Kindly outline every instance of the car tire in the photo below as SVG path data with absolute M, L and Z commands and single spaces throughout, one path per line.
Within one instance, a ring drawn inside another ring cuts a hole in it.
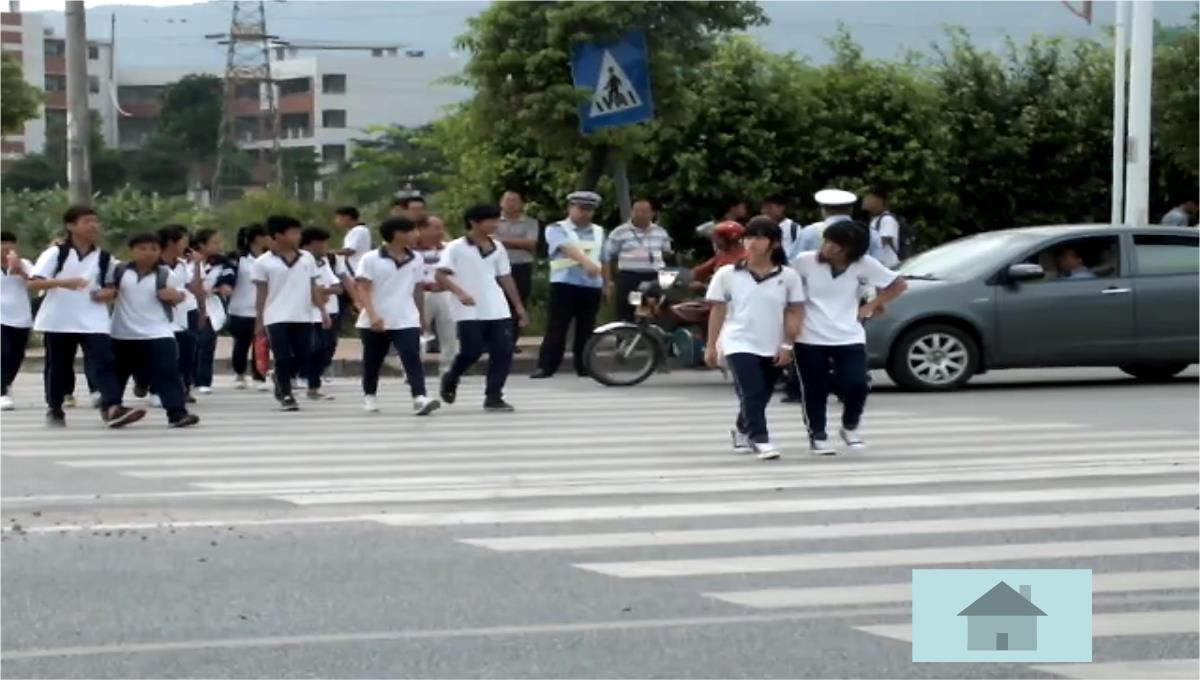
M 978 345 L 969 333 L 955 326 L 944 324 L 924 324 L 911 329 L 903 334 L 890 353 L 886 369 L 889 376 L 896 385 L 903 389 L 913 391 L 947 391 L 957 389 L 969 381 L 976 372 L 980 363 L 980 351 Z
M 1148 382 L 1161 382 L 1169 380 L 1187 368 L 1189 364 L 1185 363 L 1163 363 L 1161 364 L 1124 364 L 1119 366 L 1120 370 L 1141 381 Z

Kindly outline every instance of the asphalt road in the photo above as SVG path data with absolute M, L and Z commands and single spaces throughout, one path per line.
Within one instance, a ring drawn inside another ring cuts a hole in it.
M 774 404 L 768 414 L 785 459 L 767 464 L 729 453 L 727 432 L 734 408 L 732 388 L 714 373 L 677 373 L 629 390 L 608 389 L 570 376 L 535 382 L 514 376 L 509 395 L 517 414 L 483 414 L 478 379 L 464 384 L 457 403 L 419 421 L 409 415 L 404 383 L 389 379 L 381 389 L 384 413 L 363 414 L 351 381 L 335 383 L 336 402 L 304 403 L 301 413 L 278 413 L 267 395 L 221 388 L 195 408 L 204 420 L 194 431 L 169 431 L 160 412 L 125 431 L 105 431 L 85 408 L 71 411 L 66 431 L 44 430 L 35 375 L 22 375 L 15 390 L 22 408 L 0 418 L 3 521 L 0 669 L 5 677 L 890 677 L 1196 677 L 1198 672 L 1197 416 L 1200 400 L 1195 370 L 1166 385 L 1139 385 L 1110 370 L 995 372 L 955 395 L 906 395 L 880 383 L 867 408 L 868 451 L 815 460 L 803 451 L 803 422 L 796 407 Z M 1092 568 L 1095 575 L 1093 664 L 913 664 L 906 640 L 912 567 Z

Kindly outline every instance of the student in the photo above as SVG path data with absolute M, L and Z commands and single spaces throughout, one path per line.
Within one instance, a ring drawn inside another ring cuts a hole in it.
M 312 314 L 313 339 L 309 363 L 302 372 L 307 381 L 307 397 L 312 400 L 334 400 L 332 395 L 321 392 L 322 375 L 331 363 L 337 342 L 339 305 L 339 297 L 345 290 L 343 283 L 344 270 L 334 270 L 341 263 L 331 264 L 330 258 L 335 256 L 328 252 L 329 232 L 317 227 L 303 229 L 301 236 L 301 248 L 312 256 L 317 267 L 319 288 L 326 301 L 323 310 L 313 307 Z
M 804 282 L 806 296 L 803 328 L 795 348 L 796 363 L 799 370 L 803 405 L 809 431 L 811 452 L 821 455 L 835 454 L 826 432 L 826 408 L 830 387 L 830 371 L 843 407 L 840 437 L 848 448 L 857 450 L 866 447 L 858 431 L 869 388 L 865 334 L 861 321 L 875 313 L 906 289 L 905 281 L 866 253 L 868 248 L 868 230 L 843 219 L 823 228 L 821 250 L 802 253 L 791 262 Z M 877 296 L 869 302 L 860 305 L 860 282 L 878 290 Z
M 185 393 L 179 370 L 178 346 L 173 318 L 182 303 L 186 301 L 186 280 L 161 261 L 162 253 L 159 234 L 143 233 L 132 236 L 128 242 L 131 261 L 115 266 L 112 286 L 116 294 L 112 326 L 113 347 L 116 360 L 118 386 L 122 391 L 131 376 L 137 376 L 150 387 L 165 409 L 169 425 L 175 428 L 189 427 L 198 424 L 200 418 L 187 412 Z
M 0 279 L 0 364 L 2 375 L 0 382 L 0 410 L 13 410 L 15 405 L 9 393 L 10 388 L 24 360 L 32 321 L 31 305 L 26 281 L 34 264 L 20 257 L 17 247 L 17 237 L 13 232 L 3 231 L 0 235 L 0 261 L 3 267 L 3 275 Z
M 101 223 L 94 210 L 85 206 L 70 206 L 62 216 L 68 235 L 64 243 L 45 249 L 30 272 L 29 291 L 47 291 L 33 325 L 33 330 L 42 333 L 45 347 L 47 424 L 53 427 L 65 426 L 64 399 L 73 381 L 75 349 L 82 347 L 86 363 L 91 363 L 94 382 L 101 395 L 100 413 L 109 428 L 123 427 L 144 417 L 145 410 L 128 408 L 122 405 L 122 391 L 117 383 L 110 333 L 110 322 L 107 305 L 115 296 L 115 290 L 103 287 L 111 278 L 112 258 L 99 247 Z
M 248 359 L 251 353 L 255 336 L 256 298 L 256 286 L 251 278 L 255 260 L 265 252 L 271 241 L 263 225 L 255 223 L 240 228 L 237 233 L 237 250 L 228 256 L 232 271 L 233 288 L 229 297 L 228 310 L 230 334 L 233 340 L 231 361 L 235 376 L 234 388 L 240 390 L 246 389 L 246 373 L 248 368 L 258 391 L 268 390 L 264 375 L 260 374 L 254 361 Z
M 197 391 L 201 394 L 212 394 L 215 354 L 218 334 L 227 322 L 226 302 L 236 282 L 236 273 L 222 250 L 224 246 L 222 234 L 214 229 L 201 229 L 196 232 L 193 245 L 200 259 L 202 280 L 205 294 L 204 303 L 204 316 L 198 320 L 195 378 Z
M 372 249 L 370 228 L 361 222 L 359 210 L 353 206 L 343 206 L 335 210 L 334 219 L 336 225 L 345 232 L 342 249 L 336 253 L 347 259 L 349 268 L 352 273 L 357 271 L 358 265 L 364 255 Z
M 403 365 L 413 400 L 413 413 L 419 416 L 427 415 L 440 407 L 440 402 L 427 396 L 421 356 L 422 300 L 425 268 L 423 260 L 412 248 L 416 243 L 418 234 L 415 223 L 405 218 L 393 217 L 384 221 L 379 230 L 384 246 L 365 255 L 356 274 L 362 308 L 356 324 L 362 342 L 364 409 L 369 412 L 378 412 L 376 396 L 380 371 L 390 346 L 395 348 Z
M 393 203 L 389 214 L 394 217 L 403 217 L 410 220 L 415 224 L 419 224 L 427 218 L 426 206 L 426 202 L 423 197 L 414 195 L 396 199 Z
M 455 240 L 447 246 L 438 265 L 437 283 L 451 291 L 455 298 L 455 311 L 460 348 L 450 370 L 442 375 L 440 397 L 448 404 L 454 403 L 460 378 L 480 357 L 486 349 L 489 355 L 484 406 L 485 411 L 508 412 L 515 410 L 502 397 L 513 354 L 512 326 L 509 303 L 516 311 L 520 327 L 527 326 L 528 318 L 511 275 L 511 269 L 504 246 L 491 238 L 499 225 L 500 209 L 493 205 L 475 205 L 465 212 L 466 236 Z
M 803 319 L 804 288 L 798 274 L 786 265 L 781 229 L 771 217 L 757 216 L 747 224 L 743 238 L 747 256 L 743 262 L 723 266 L 714 274 L 705 297 L 711 304 L 705 360 L 708 365 L 716 367 L 720 351 L 732 373 L 740 407 L 731 435 L 734 451 L 744 453 L 754 452 L 761 461 L 778 458 L 782 453 L 769 437 L 765 411 L 781 369 L 791 363 L 794 340 L 799 336 Z
M 158 232 L 162 248 L 163 262 L 179 280 L 184 282 L 185 300 L 176 307 L 173 322 L 178 350 L 178 370 L 184 386 L 185 398 L 188 403 L 196 403 L 190 391 L 194 385 L 197 350 L 197 342 L 201 311 L 198 296 L 203 297 L 203 282 L 198 259 L 191 247 L 190 235 L 186 227 L 179 225 L 169 225 Z M 158 400 L 152 399 L 152 404 L 158 406 Z M 139 385 L 143 384 L 139 381 L 135 381 Z
M 437 267 L 445 248 L 445 230 L 443 221 L 439 217 L 430 215 L 423 224 L 418 225 L 419 238 L 417 244 L 418 254 L 422 257 L 425 268 L 424 289 L 424 320 L 426 333 L 431 330 L 436 334 L 439 363 L 439 375 L 443 375 L 448 371 L 458 352 L 457 328 L 454 313 L 454 296 L 449 290 L 437 283 L 436 277 Z
M 284 411 L 300 410 L 292 392 L 293 379 L 309 364 L 311 350 L 313 307 L 318 307 L 323 326 L 329 321 L 324 308 L 324 297 L 318 285 L 318 272 L 313 256 L 299 249 L 302 230 L 301 223 L 291 216 L 275 215 L 267 219 L 267 228 L 272 238 L 272 247 L 255 261 L 252 277 L 256 285 L 256 334 L 266 333 L 274 360 L 275 396 Z

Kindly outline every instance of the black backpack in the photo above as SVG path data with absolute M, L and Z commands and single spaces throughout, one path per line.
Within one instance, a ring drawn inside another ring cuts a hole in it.
M 898 225 L 898 241 L 895 246 L 898 258 L 903 261 L 915 254 L 916 248 L 916 243 L 913 231 L 902 216 L 893 213 L 889 211 L 884 211 L 873 220 L 873 223 L 877 225 L 880 220 L 885 216 L 890 216 L 895 219 Z
M 168 269 L 165 265 L 159 264 L 155 266 L 155 289 L 156 293 L 166 287 L 170 273 Z M 119 294 L 121 281 L 125 273 L 132 268 L 132 264 L 127 262 L 121 262 L 114 269 L 114 281 Z M 174 305 L 160 300 L 160 302 L 166 314 L 167 320 L 173 322 L 174 318 Z
M 98 284 L 100 287 L 104 287 L 111 262 L 111 253 L 102 249 L 99 251 Z M 58 252 L 56 262 L 56 266 L 51 278 L 57 277 L 61 272 L 68 258 L 72 247 L 69 242 L 65 241 L 58 245 Z

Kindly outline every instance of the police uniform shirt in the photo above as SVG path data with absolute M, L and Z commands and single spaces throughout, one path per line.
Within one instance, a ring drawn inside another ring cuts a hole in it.
M 70 247 L 61 271 L 55 273 L 59 252 L 59 245 L 53 245 L 41 254 L 30 273 L 30 278 L 51 279 L 85 278 L 89 284 L 82 289 L 55 288 L 47 290 L 34 322 L 33 329 L 39 332 L 98 334 L 107 334 L 110 330 L 109 312 L 106 304 L 92 299 L 91 294 L 100 289 L 99 274 L 99 248 L 94 248 L 81 258 L 76 248 Z M 110 282 L 115 263 L 115 259 L 110 261 L 106 284 Z
M 835 346 L 865 344 L 865 332 L 857 317 L 860 299 L 860 285 L 875 288 L 886 288 L 894 282 L 897 275 L 868 254 L 835 275 L 830 264 L 819 260 L 817 252 L 803 252 L 792 262 L 792 266 L 799 274 L 803 282 L 806 298 L 803 328 L 799 342 L 812 345 Z
M 365 254 L 359 264 L 356 280 L 371 282 L 371 298 L 374 309 L 383 322 L 385 330 L 395 330 L 420 327 L 420 317 L 413 293 L 424 280 L 424 262 L 420 255 L 411 250 L 406 250 L 404 257 L 397 259 L 384 247 Z M 364 309 L 360 313 L 355 326 L 360 329 L 371 329 L 370 318 Z
M 176 305 L 170 319 L 158 295 L 156 267 L 143 277 L 131 263 L 126 269 L 120 281 L 116 281 L 117 294 L 112 321 L 111 337 L 118 340 L 144 340 L 166 338 L 173 338 L 177 327 L 172 319 L 185 313 L 181 312 L 182 304 Z M 174 271 L 170 271 L 165 287 L 183 292 L 186 282 Z
M 548 254 L 552 262 L 550 276 L 550 283 L 564 283 L 584 287 L 601 288 L 604 283 L 601 275 L 592 276 L 588 274 L 581 265 L 573 261 L 571 266 L 555 269 L 552 260 L 565 258 L 559 251 L 560 247 L 574 245 L 588 252 L 590 248 L 592 257 L 599 265 L 603 249 L 603 236 L 602 229 L 593 223 L 582 229 L 575 226 L 570 220 L 566 219 L 547 226 L 546 235 Z
M 7 270 L 3 270 L 3 275 L 0 279 L 0 324 L 15 328 L 31 328 L 33 319 L 30 300 L 25 277 L 33 270 L 34 266 L 29 260 L 21 259 L 23 274 L 12 274 Z
M 301 250 L 297 252 L 294 259 L 289 262 L 271 251 L 267 251 L 255 261 L 252 278 L 255 283 L 264 283 L 267 287 L 267 296 L 263 317 L 264 326 L 279 323 L 312 323 L 312 283 L 318 279 L 317 267 L 311 254 Z
M 779 266 L 772 272 L 760 278 L 742 263 L 722 266 L 713 277 L 706 294 L 706 300 L 726 304 L 726 314 L 719 341 L 721 352 L 725 355 L 744 353 L 773 358 L 785 344 L 789 345 L 793 339 L 784 337 L 784 312 L 789 305 L 803 303 L 806 295 L 800 276 L 791 267 Z
M 486 253 L 467 237 L 461 237 L 451 242 L 444 250 L 437 266 L 438 270 L 449 273 L 457 285 L 473 298 L 475 304 L 471 306 L 462 305 L 455 296 L 453 303 L 453 316 L 456 321 L 486 321 L 512 318 L 504 291 L 496 279 L 511 274 L 511 267 L 505 247 L 497 241 L 492 240 L 492 249 Z

